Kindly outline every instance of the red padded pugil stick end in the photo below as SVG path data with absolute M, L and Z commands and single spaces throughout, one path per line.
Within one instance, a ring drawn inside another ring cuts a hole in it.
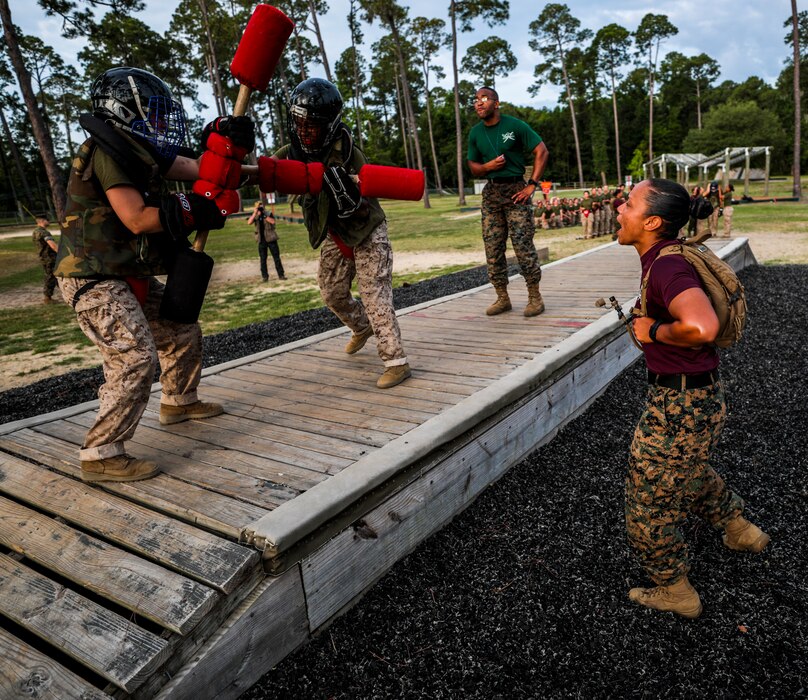
M 294 26 L 293 21 L 280 10 L 268 4 L 258 4 L 255 9 L 245 29 L 230 67 L 232 74 L 240 84 L 245 85 L 254 90 L 266 90 L 285 46 Z
M 363 196 L 370 197 L 417 201 L 424 197 L 425 177 L 421 170 L 366 164 L 359 170 L 359 180 L 360 190 Z

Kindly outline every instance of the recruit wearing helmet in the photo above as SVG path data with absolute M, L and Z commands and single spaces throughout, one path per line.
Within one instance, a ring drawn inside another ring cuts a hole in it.
M 329 81 L 319 78 L 310 78 L 300 83 L 293 91 L 290 97 L 290 104 L 288 116 L 288 125 L 293 145 L 308 155 L 318 154 L 334 141 L 341 122 L 340 118 L 344 101 L 337 87 Z
M 185 135 L 185 119 L 181 105 L 174 100 L 170 88 L 162 80 L 147 71 L 130 67 L 120 67 L 106 71 L 95 80 L 91 89 L 91 97 L 94 116 L 104 120 L 121 130 L 147 141 L 153 145 L 161 156 L 170 158 L 174 156 Z

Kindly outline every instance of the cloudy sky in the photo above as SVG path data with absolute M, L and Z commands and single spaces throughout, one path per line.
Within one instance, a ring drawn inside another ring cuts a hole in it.
M 647 12 L 666 14 L 680 33 L 663 44 L 662 54 L 675 50 L 688 55 L 706 53 L 719 61 L 722 70 L 720 80 L 741 81 L 754 74 L 770 83 L 775 80 L 789 51 L 783 40 L 787 30 L 783 28 L 783 21 L 790 16 L 790 3 L 782 1 L 738 0 L 732 3 L 685 0 L 662 0 L 650 6 L 646 0 L 621 0 L 617 2 L 582 0 L 571 0 L 568 4 L 572 13 L 581 20 L 583 26 L 594 31 L 614 21 L 632 31 Z M 507 39 L 518 59 L 518 68 L 507 77 L 498 80 L 497 87 L 503 98 L 513 103 L 537 106 L 554 106 L 558 96 L 556 88 L 545 86 L 534 99 L 527 92 L 537 58 L 528 46 L 528 24 L 540 14 L 543 4 L 521 0 L 511 0 L 511 17 L 506 25 L 492 28 L 477 21 L 474 31 L 461 35 L 460 58 L 467 47 L 489 36 L 498 35 Z M 57 49 L 66 60 L 73 62 L 82 42 L 65 40 L 60 36 L 61 20 L 47 17 L 33 0 L 10 0 L 13 20 L 26 34 L 34 34 Z M 330 11 L 320 20 L 331 65 L 350 42 L 345 19 L 348 11 L 348 0 L 329 0 Z M 138 16 L 159 32 L 167 30 L 176 0 L 146 0 L 146 10 Z M 410 17 L 421 16 L 447 18 L 448 0 L 403 0 L 410 9 Z M 365 49 L 381 35 L 378 27 L 365 27 Z M 447 51 L 436 61 L 450 72 L 451 56 Z M 210 104 L 209 91 L 202 87 L 199 97 Z

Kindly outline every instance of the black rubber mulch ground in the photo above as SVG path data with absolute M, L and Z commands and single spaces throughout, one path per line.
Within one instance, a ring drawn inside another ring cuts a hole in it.
M 780 698 L 808 696 L 808 458 L 806 331 L 808 327 L 808 266 L 755 267 L 742 273 L 750 298 L 750 322 L 742 344 L 722 354 L 722 369 L 729 402 L 729 420 L 713 464 L 748 503 L 747 514 L 772 534 L 772 544 L 759 556 L 724 550 L 717 533 L 695 521 L 686 527 L 694 565 L 690 576 L 703 598 L 704 614 L 695 622 L 635 607 L 625 596 L 631 586 L 648 584 L 626 545 L 622 512 L 622 482 L 632 433 L 644 401 L 644 372 L 639 364 L 627 371 L 587 412 L 483 494 L 474 505 L 391 570 L 360 603 L 317 638 L 269 672 L 243 698 L 517 697 Z

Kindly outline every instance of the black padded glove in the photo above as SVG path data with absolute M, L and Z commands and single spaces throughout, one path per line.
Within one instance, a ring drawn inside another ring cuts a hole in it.
M 358 210 L 362 203 L 362 198 L 360 190 L 357 184 L 342 166 L 334 166 L 324 169 L 323 180 L 326 187 L 326 192 L 334 204 L 339 218 L 348 218 Z
M 199 230 L 210 230 L 223 228 L 226 220 L 215 202 L 195 193 L 185 193 L 179 192 L 161 197 L 159 208 L 159 216 L 162 228 L 165 232 L 169 234 L 178 245 L 187 245 L 187 239 L 191 232 Z
M 207 147 L 207 139 L 211 133 L 217 133 L 230 139 L 236 147 L 245 149 L 248 153 L 255 149 L 255 127 L 251 118 L 247 116 L 228 117 L 220 117 L 210 122 L 204 127 L 202 135 L 201 144 L 204 151 Z

